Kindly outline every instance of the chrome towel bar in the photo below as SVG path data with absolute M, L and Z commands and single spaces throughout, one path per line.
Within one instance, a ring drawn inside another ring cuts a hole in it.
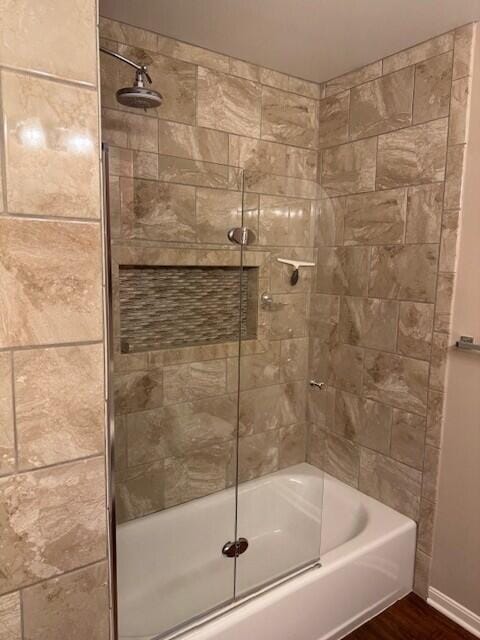
M 473 337 L 469 336 L 461 336 L 459 340 L 456 343 L 456 347 L 463 350 L 467 350 L 480 351 L 480 345 L 473 342 Z

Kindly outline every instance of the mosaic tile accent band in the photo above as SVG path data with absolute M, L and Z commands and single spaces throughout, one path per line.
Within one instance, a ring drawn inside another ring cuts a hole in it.
M 119 271 L 120 301 L 121 347 L 123 352 L 134 352 L 178 346 L 207 344 L 234 340 L 238 339 L 239 309 L 241 298 L 241 338 L 256 338 L 256 328 L 247 323 L 251 304 L 256 300 L 249 294 L 249 272 L 253 268 L 244 268 L 240 278 L 239 269 L 234 267 L 121 266 Z

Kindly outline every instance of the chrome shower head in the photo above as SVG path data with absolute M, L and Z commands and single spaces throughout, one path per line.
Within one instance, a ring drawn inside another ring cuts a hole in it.
M 127 87 L 117 90 L 116 95 L 117 101 L 122 105 L 135 108 L 143 108 L 144 110 L 161 106 L 163 99 L 162 95 L 158 92 L 145 86 L 145 80 L 150 84 L 153 83 L 145 65 L 140 65 L 125 57 L 117 53 L 104 48 L 100 47 L 101 51 L 126 63 L 136 69 L 135 81 L 132 87 Z

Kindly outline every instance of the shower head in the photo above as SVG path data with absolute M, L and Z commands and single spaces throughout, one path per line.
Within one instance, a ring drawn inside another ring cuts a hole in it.
M 116 93 L 117 101 L 122 105 L 135 108 L 142 108 L 146 110 L 150 108 L 159 107 L 163 101 L 162 95 L 158 92 L 145 86 L 145 80 L 150 84 L 153 83 L 145 65 L 140 65 L 125 57 L 117 53 L 104 48 L 100 47 L 101 51 L 128 64 L 136 69 L 135 79 L 133 86 L 119 89 Z

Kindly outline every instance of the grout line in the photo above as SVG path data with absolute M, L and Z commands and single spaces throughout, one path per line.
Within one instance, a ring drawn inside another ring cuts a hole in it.
M 59 84 L 97 92 L 100 89 L 96 85 L 86 81 L 77 80 L 65 78 L 46 72 L 38 70 L 22 68 L 17 67 L 3 63 L 0 63 L 0 71 L 9 73 L 13 73 L 39 79 L 53 82 Z
M 67 342 L 55 343 L 45 343 L 22 346 L 24 345 L 13 345 L 6 347 L 0 347 L 0 353 L 12 351 L 12 353 L 24 351 L 30 351 L 44 349 L 68 347 L 85 346 L 103 344 L 103 337 L 96 340 L 86 341 Z
M 7 190 L 8 186 L 7 181 L 7 148 L 6 144 L 7 138 L 7 123 L 5 115 L 3 100 L 3 74 L 0 72 L 0 116 L 2 120 L 0 124 L 0 186 L 3 185 L 2 192 L 2 204 L 3 214 L 7 212 L 8 208 L 7 195 Z
M 18 473 L 19 467 L 19 452 L 17 426 L 17 407 L 16 396 L 14 352 L 12 350 L 10 353 L 11 375 L 11 390 L 12 410 L 12 414 L 14 446 L 14 452 L 15 458 L 14 465 L 15 473 Z

